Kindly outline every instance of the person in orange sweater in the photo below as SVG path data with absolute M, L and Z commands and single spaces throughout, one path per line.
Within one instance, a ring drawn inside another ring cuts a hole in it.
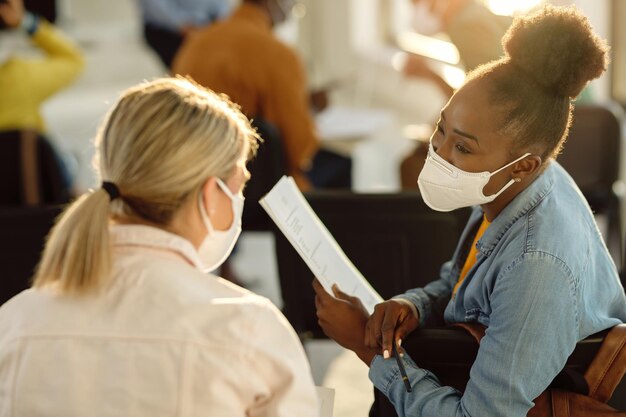
M 288 173 L 293 176 L 300 188 L 304 190 L 311 188 L 311 181 L 315 187 L 331 186 L 342 182 L 349 188 L 350 164 L 342 164 L 341 157 L 323 151 L 318 154 L 319 144 L 309 106 L 309 95 L 304 67 L 299 58 L 293 50 L 275 37 L 272 32 L 272 27 L 285 20 L 293 5 L 293 0 L 244 0 L 239 8 L 227 19 L 200 30 L 187 37 L 174 60 L 172 67 L 172 73 L 191 77 L 201 84 L 218 92 L 224 93 L 241 106 L 247 116 L 256 119 L 261 119 L 277 128 L 285 150 Z M 347 177 L 347 181 L 337 181 L 336 177 Z M 326 177 L 321 180 L 319 173 Z

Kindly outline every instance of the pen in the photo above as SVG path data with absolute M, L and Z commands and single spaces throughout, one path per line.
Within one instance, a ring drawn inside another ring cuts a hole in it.
M 412 390 L 404 365 L 400 356 L 397 350 L 396 345 L 397 344 L 393 343 L 392 351 L 398 365 L 402 379 L 404 383 L 407 392 L 411 392 Z

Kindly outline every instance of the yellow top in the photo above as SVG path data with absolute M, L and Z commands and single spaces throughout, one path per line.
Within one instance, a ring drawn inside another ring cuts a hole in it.
M 70 84 L 80 73 L 84 66 L 83 58 L 78 48 L 50 24 L 42 20 L 37 30 L 31 38 L 34 44 L 45 53 L 45 58 L 9 58 L 4 64 L 0 64 L 0 131 L 12 130 L 35 129 L 40 132 L 44 131 L 44 123 L 40 113 L 40 106 L 49 97 L 59 90 Z
M 483 215 L 483 220 L 476 234 L 467 257 L 464 265 L 459 276 L 458 280 L 453 289 L 452 297 L 454 297 L 458 289 L 464 280 L 469 270 L 473 267 L 476 262 L 478 251 L 475 246 L 491 223 Z

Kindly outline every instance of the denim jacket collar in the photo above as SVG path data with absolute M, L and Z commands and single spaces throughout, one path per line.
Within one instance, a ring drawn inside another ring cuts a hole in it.
M 529 186 L 515 197 L 501 212 L 493 221 L 477 244 L 477 248 L 483 255 L 488 256 L 496 246 L 502 237 L 517 220 L 524 216 L 535 207 L 547 195 L 551 192 L 554 185 L 554 170 L 557 169 L 557 163 L 553 161 Z M 482 209 L 478 208 L 478 212 L 482 213 Z

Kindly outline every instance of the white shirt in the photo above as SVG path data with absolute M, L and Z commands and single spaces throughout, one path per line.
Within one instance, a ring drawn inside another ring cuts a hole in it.
M 0 307 L 0 416 L 103 416 L 155 417 L 164 416 L 251 416 L 296 417 L 317 416 L 318 406 L 309 366 L 298 338 L 282 314 L 267 300 L 218 278 L 200 273 L 196 249 L 187 240 L 159 229 L 134 224 L 110 228 L 114 245 L 113 284 L 99 295 L 76 297 L 60 296 L 48 291 L 28 289 Z

